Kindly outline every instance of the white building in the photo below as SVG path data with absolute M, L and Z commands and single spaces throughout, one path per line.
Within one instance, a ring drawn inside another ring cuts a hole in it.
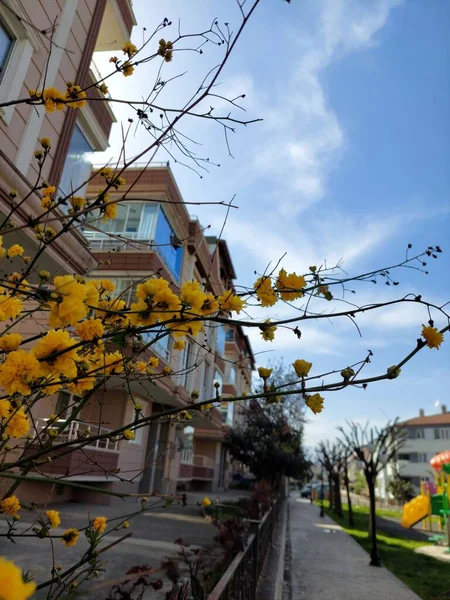
M 434 480 L 434 473 L 430 463 L 431 458 L 436 454 L 450 449 L 450 413 L 443 404 L 440 413 L 426 416 L 422 408 L 419 412 L 419 416 L 400 423 L 408 430 L 408 437 L 405 443 L 398 453 L 396 467 L 400 477 L 409 480 L 419 492 L 420 480 Z

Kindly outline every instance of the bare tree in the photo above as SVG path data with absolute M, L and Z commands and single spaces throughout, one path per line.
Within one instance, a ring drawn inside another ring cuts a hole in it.
M 369 535 L 372 539 L 371 566 L 382 566 L 378 555 L 376 533 L 376 501 L 375 490 L 377 478 L 387 463 L 393 460 L 400 447 L 404 444 L 406 433 L 405 429 L 401 428 L 397 419 L 392 422 L 388 422 L 383 428 L 369 428 L 369 423 L 363 425 L 353 422 L 347 422 L 347 430 L 342 427 L 338 428 L 342 436 L 342 442 L 346 447 L 348 451 L 353 453 L 362 464 L 369 491 L 370 506 Z
M 344 463 L 343 457 L 344 449 L 340 443 L 336 442 L 331 443 L 329 440 L 319 442 L 317 451 L 320 463 L 327 472 L 328 476 L 330 492 L 330 507 L 338 516 L 343 517 L 342 504 L 340 490 L 340 479 L 342 474 Z

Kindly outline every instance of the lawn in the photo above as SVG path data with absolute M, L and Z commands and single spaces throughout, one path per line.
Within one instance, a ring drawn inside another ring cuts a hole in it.
M 426 556 L 413 552 L 416 548 L 424 545 L 424 543 L 390 535 L 384 533 L 377 536 L 379 553 L 383 565 L 402 581 L 424 600 L 436 600 L 445 597 L 450 597 L 450 569 L 449 565 Z M 327 502 L 325 502 L 325 512 L 345 529 L 366 551 L 370 552 L 371 544 L 367 537 L 368 525 L 368 507 L 359 507 L 354 515 L 355 525 L 352 529 L 348 527 L 348 520 L 347 505 L 343 504 L 344 518 L 339 518 L 331 512 Z

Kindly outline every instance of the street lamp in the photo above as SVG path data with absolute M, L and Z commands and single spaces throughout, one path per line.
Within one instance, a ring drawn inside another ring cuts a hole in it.
M 323 468 L 321 471 L 321 494 L 320 501 L 321 499 L 320 510 L 320 517 L 323 518 L 324 518 L 324 492 L 323 473 Z

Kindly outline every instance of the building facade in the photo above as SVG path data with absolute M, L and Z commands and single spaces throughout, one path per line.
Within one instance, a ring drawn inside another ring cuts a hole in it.
M 400 424 L 407 429 L 408 437 L 405 443 L 398 453 L 395 468 L 401 478 L 408 479 L 419 492 L 421 480 L 434 480 L 434 472 L 430 464 L 431 458 L 439 453 L 450 449 L 450 413 L 445 405 L 441 405 L 441 413 L 426 415 L 422 408 L 418 416 L 405 421 Z

